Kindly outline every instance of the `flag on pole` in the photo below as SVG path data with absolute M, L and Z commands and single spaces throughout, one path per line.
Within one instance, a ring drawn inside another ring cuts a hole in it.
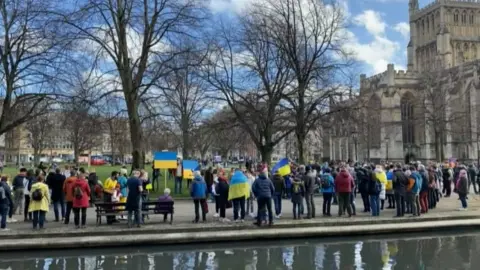
M 284 158 L 277 162 L 277 163 L 272 169 L 271 174 L 272 172 L 272 175 L 277 173 L 281 176 L 283 176 L 287 175 L 291 173 L 290 163 L 288 158 Z

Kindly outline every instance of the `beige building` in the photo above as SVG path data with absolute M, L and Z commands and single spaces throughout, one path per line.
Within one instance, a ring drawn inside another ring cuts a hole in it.
M 477 160 L 479 156 L 480 112 L 477 107 L 480 102 L 480 84 L 479 80 L 480 70 L 480 1 L 466 0 L 437 0 L 419 10 L 418 0 L 409 0 L 410 40 L 407 48 L 408 66 L 407 71 L 395 70 L 394 64 L 389 64 L 385 72 L 368 78 L 362 74 L 360 78 L 360 95 L 357 101 L 362 106 L 353 117 L 343 120 L 350 127 L 340 134 L 331 132 L 324 155 L 332 159 L 352 159 L 378 161 L 382 160 L 399 161 L 422 160 L 436 160 L 441 161 L 451 157 L 463 160 Z

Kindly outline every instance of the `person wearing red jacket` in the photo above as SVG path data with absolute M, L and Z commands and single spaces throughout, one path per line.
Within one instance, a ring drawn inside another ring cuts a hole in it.
M 72 185 L 73 189 L 73 203 L 74 221 L 76 228 L 80 228 L 80 211 L 81 213 L 81 225 L 84 229 L 86 222 L 86 214 L 90 199 L 91 191 L 87 181 L 84 174 L 80 173 L 76 180 Z
M 338 208 L 338 215 L 342 217 L 345 207 L 350 218 L 352 214 L 352 209 L 350 203 L 350 194 L 354 185 L 353 177 L 350 174 L 345 168 L 341 168 L 335 179 L 334 183 L 335 187 L 335 191 L 337 195 L 339 203 Z

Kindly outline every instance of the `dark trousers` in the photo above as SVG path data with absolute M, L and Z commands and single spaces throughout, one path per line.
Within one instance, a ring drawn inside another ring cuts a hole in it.
M 363 202 L 364 208 L 364 212 L 369 212 L 370 210 L 370 203 L 368 193 L 364 192 L 363 193 L 362 191 L 361 196 Z
M 75 226 L 79 226 L 80 224 L 80 211 L 81 213 L 81 226 L 85 226 L 86 222 L 87 210 L 87 208 L 73 208 L 74 216 L 74 222 Z
M 398 217 L 404 216 L 405 212 L 405 196 L 402 194 L 398 193 L 394 193 L 395 200 L 396 204 L 396 216 L 400 216 Z
M 29 206 L 30 202 L 30 195 L 25 195 L 24 198 L 25 198 L 24 215 L 24 219 L 27 220 L 32 220 L 32 213 L 28 211 Z
M 220 208 L 219 200 L 218 196 L 214 196 L 215 202 L 215 213 L 217 213 L 218 215 Z
M 245 197 L 240 197 L 242 198 L 236 198 L 232 200 L 233 205 L 233 209 L 234 219 L 235 220 L 239 219 L 239 210 L 240 212 L 240 219 L 243 220 L 245 219 Z
M 422 191 L 420 194 L 420 201 L 421 209 L 422 213 L 427 213 L 428 211 L 429 206 L 428 205 L 428 191 Z
M 350 201 L 350 205 L 352 210 L 352 214 L 355 215 L 356 215 L 356 211 L 355 198 L 355 194 L 356 193 L 352 192 L 349 197 Z M 346 209 L 343 210 L 346 211 Z
M 7 206 L 2 205 L 1 207 L 0 205 L 0 228 L 2 229 L 6 228 L 7 220 L 9 213 L 9 207 Z
M 219 202 L 219 206 L 220 218 L 226 218 L 226 211 L 227 201 L 225 197 L 225 199 L 217 198 L 218 202 Z
M 206 201 L 205 199 L 194 199 L 195 215 L 195 222 L 198 222 L 200 218 L 200 210 L 202 213 L 202 221 L 206 221 L 206 214 L 203 204 L 207 202 Z
M 444 180 L 443 183 L 444 184 L 442 193 L 444 193 L 446 197 L 449 197 L 451 194 L 452 189 L 451 188 L 451 181 L 449 180 Z
M 395 199 L 394 194 L 387 194 L 386 196 L 387 198 L 388 206 L 387 208 L 395 209 L 395 205 L 396 203 Z
M 323 215 L 330 215 L 331 213 L 331 204 L 333 196 L 333 193 L 323 193 L 323 202 L 322 211 Z
M 305 194 L 305 198 L 307 210 L 307 218 L 315 218 L 315 210 L 314 195 L 312 194 Z
M 275 213 L 277 216 L 281 214 L 282 212 L 282 193 L 280 192 L 275 192 L 273 196 L 274 203 L 275 207 Z
M 472 184 L 474 188 L 474 191 L 477 195 L 480 191 L 480 180 L 476 180 L 478 179 L 474 180 L 473 179 Z M 477 186 L 478 184 L 478 188 L 477 190 Z
M 467 197 L 466 194 L 459 194 L 459 198 L 461 202 L 462 208 L 466 209 L 468 207 L 466 197 Z
M 62 219 L 66 218 L 65 217 L 65 204 L 63 196 L 61 196 L 61 197 L 57 199 L 52 201 L 55 218 L 56 221 L 59 221 L 59 216 L 60 216 L 59 212 L 59 208 L 60 208 Z
M 436 196 L 436 192 L 435 188 L 429 188 L 428 195 L 429 210 L 430 209 L 432 209 L 436 207 L 437 200 Z
M 66 202 L 66 207 L 65 218 L 64 222 L 65 224 L 69 224 L 69 220 L 73 206 L 73 202 L 69 201 L 71 202 Z
M 181 194 L 182 192 L 182 177 L 175 177 L 175 183 L 174 190 L 174 194 Z
M 43 229 L 45 220 L 46 211 L 34 211 L 33 214 L 33 228 L 36 229 L 37 227 L 37 226 L 41 229 Z
M 301 207 L 300 203 L 297 203 L 293 202 L 293 215 L 294 219 L 296 219 L 301 217 Z
M 338 194 L 338 215 L 341 216 L 343 215 L 344 211 L 345 208 L 347 212 L 350 217 L 352 214 L 351 206 L 350 201 L 350 193 L 348 192 L 341 192 L 339 193 Z
M 258 206 L 257 211 L 257 224 L 261 224 L 262 213 L 261 211 L 266 207 L 268 214 L 269 222 L 272 223 L 273 223 L 272 200 L 271 199 L 271 198 L 257 198 L 257 202 Z

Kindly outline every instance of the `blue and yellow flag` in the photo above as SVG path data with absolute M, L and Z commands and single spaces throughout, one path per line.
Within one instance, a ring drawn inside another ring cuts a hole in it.
M 247 177 L 240 171 L 235 171 L 230 181 L 229 190 L 228 200 L 230 200 L 238 198 L 245 197 L 245 199 L 249 198 L 250 194 L 250 185 L 249 185 Z
M 290 163 L 288 158 L 284 158 L 277 162 L 277 163 L 273 168 L 271 172 L 273 176 L 276 172 L 277 173 L 281 176 L 283 176 L 287 175 L 291 173 Z

